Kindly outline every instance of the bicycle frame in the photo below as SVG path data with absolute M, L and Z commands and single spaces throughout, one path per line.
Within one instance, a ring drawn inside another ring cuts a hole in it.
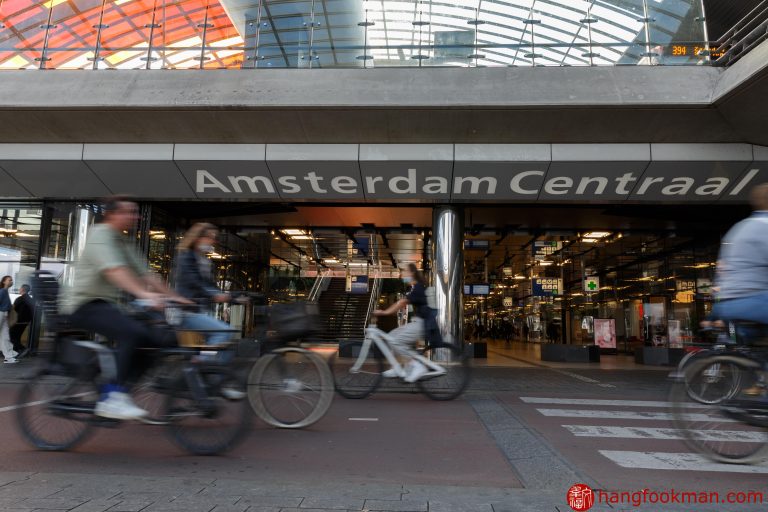
M 375 344 L 400 377 L 405 377 L 405 372 L 402 366 L 398 361 L 395 355 L 395 350 L 391 347 L 392 337 L 380 329 L 375 326 L 375 324 L 371 324 L 366 330 L 366 335 L 358 357 L 351 369 L 349 373 L 358 373 L 364 364 L 370 350 L 371 346 Z M 444 375 L 446 372 L 445 368 L 431 361 L 419 353 L 405 354 L 425 365 L 430 370 L 421 379 Z

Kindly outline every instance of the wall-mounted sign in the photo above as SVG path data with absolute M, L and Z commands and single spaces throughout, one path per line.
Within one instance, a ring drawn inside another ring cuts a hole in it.
M 367 275 L 357 275 L 355 276 L 351 276 L 350 294 L 368 294 L 368 288 L 369 280 Z
M 768 181 L 768 157 L 764 148 L 747 144 L 719 144 L 703 147 L 697 144 L 435 144 L 76 144 L 0 144 L 0 198 L 40 198 L 55 197 L 90 198 L 111 193 L 128 193 L 140 198 L 225 199 L 278 201 L 427 202 L 622 203 L 627 201 L 648 203 L 745 202 L 752 186 Z
M 464 244 L 464 249 L 484 249 L 486 250 L 490 248 L 490 240 L 485 240 L 465 239 Z
M 503 304 L 505 308 L 509 308 L 513 306 L 513 298 L 511 297 L 504 297 L 503 302 Z
M 464 291 L 465 295 L 490 295 L 490 284 L 476 284 L 474 285 L 464 285 Z
M 598 291 L 600 287 L 599 280 L 600 279 L 596 276 L 592 277 L 589 277 L 584 280 L 584 291 L 588 293 L 594 293 Z
M 532 295 L 536 297 L 548 297 L 561 295 L 563 290 L 563 283 L 561 279 L 557 278 L 536 278 L 532 280 Z
M 532 252 L 534 260 L 542 260 L 547 258 L 556 252 L 560 251 L 562 248 L 562 242 L 550 241 L 535 241 L 532 247 Z

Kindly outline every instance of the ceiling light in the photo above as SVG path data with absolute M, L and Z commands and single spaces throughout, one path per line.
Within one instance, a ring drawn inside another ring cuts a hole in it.
M 583 235 L 583 239 L 585 239 L 585 241 L 592 240 L 597 240 L 605 238 L 611 235 L 611 233 L 610 232 L 600 231 L 595 231 L 593 232 L 589 232 Z
M 542 266 L 549 266 L 553 264 L 554 263 L 553 261 L 545 260 L 541 260 L 537 262 L 539 263 L 538 264 Z
M 340 260 L 336 258 L 327 258 L 323 259 L 324 264 L 325 263 L 334 264 L 340 263 Z
M 524 280 L 527 278 L 523 275 L 515 275 L 514 278 L 516 280 Z
M 16 238 L 17 237 L 33 238 L 37 238 L 40 236 L 37 234 L 28 233 L 22 232 L 19 232 L 15 233 Z
M 307 234 L 304 230 L 296 229 L 284 229 L 280 231 L 286 235 L 292 236 L 301 235 L 305 235 Z
M 293 240 L 312 240 L 312 237 L 308 235 L 296 235 L 294 236 L 290 236 L 290 239 Z

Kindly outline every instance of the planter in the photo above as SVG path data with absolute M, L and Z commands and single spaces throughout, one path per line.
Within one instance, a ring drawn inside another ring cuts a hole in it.
M 473 347 L 472 352 L 474 358 L 487 358 L 487 342 L 477 342 L 472 344 Z
M 635 351 L 635 362 L 638 364 L 664 366 L 676 366 L 685 355 L 685 349 L 679 348 L 653 347 L 642 346 L 644 347 L 638 347 Z
M 594 345 L 577 345 L 555 344 L 541 344 L 541 360 L 553 362 L 600 362 L 600 350 L 598 346 Z

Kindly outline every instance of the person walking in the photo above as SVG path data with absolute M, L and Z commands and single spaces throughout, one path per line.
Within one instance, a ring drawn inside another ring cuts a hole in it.
M 9 328 L 10 340 L 13 346 L 13 350 L 18 352 L 17 358 L 20 359 L 29 354 L 30 348 L 24 346 L 21 342 L 21 338 L 23 334 L 32 321 L 34 313 L 34 302 L 29 294 L 30 290 L 30 286 L 25 284 L 20 287 L 20 296 L 13 302 L 13 308 L 16 314 L 16 322 Z
M 12 306 L 8 289 L 13 285 L 13 280 L 11 276 L 5 275 L 0 282 L 0 349 L 4 357 L 4 363 L 12 364 L 18 362 L 16 358 L 17 352 L 13 350 L 13 347 L 10 340 L 9 327 L 9 316 Z

